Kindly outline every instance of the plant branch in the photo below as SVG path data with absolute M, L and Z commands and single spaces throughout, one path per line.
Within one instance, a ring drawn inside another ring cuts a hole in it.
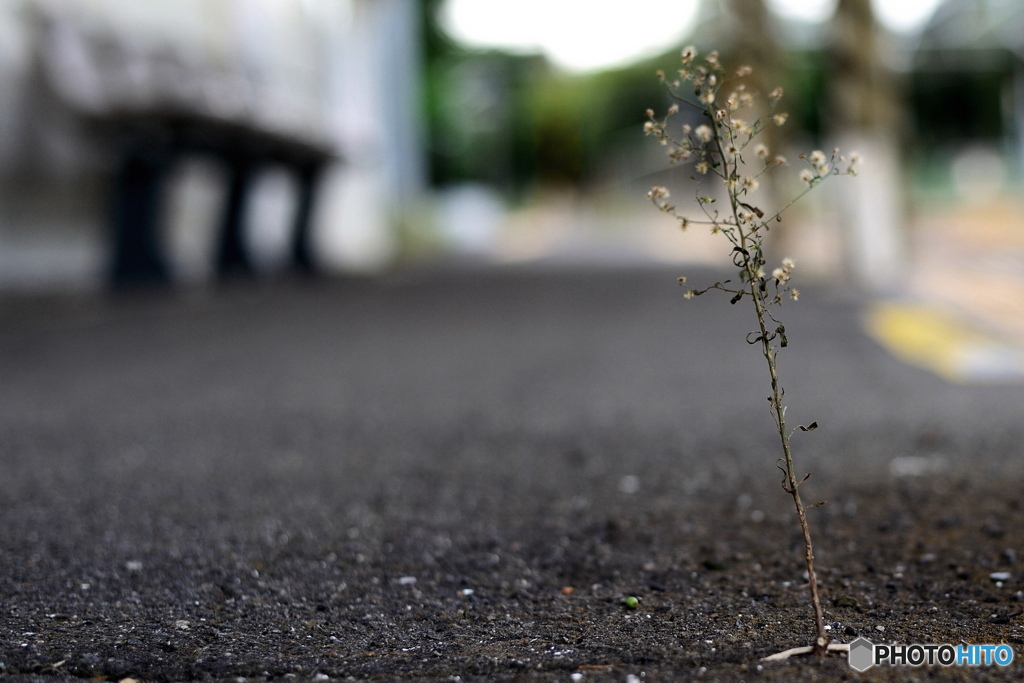
M 689 124 L 682 125 L 683 137 L 677 140 L 667 133 L 668 118 L 679 111 L 679 104 L 672 104 L 665 119 L 656 119 L 650 109 L 644 133 L 657 136 L 661 145 L 671 145 L 669 155 L 671 163 L 694 161 L 698 172 L 718 177 L 724 183 L 729 202 L 728 210 L 710 209 L 714 199 L 699 194 L 700 180 L 694 197 L 708 221 L 690 221 L 680 216 L 666 200 L 670 191 L 656 185 L 648 195 L 659 209 L 674 216 L 684 228 L 691 222 L 711 224 L 713 232 L 723 232 L 733 246 L 732 262 L 740 271 L 741 283 L 728 288 L 729 279 L 703 289 L 688 289 L 687 298 L 716 289 L 732 294 L 733 305 L 747 295 L 751 296 L 759 328 L 747 335 L 747 343 L 759 346 L 768 366 L 772 392 L 768 399 L 783 453 L 778 465 L 783 474 L 782 488 L 792 497 L 800 526 L 816 631 L 815 645 L 781 653 L 777 659 L 807 652 L 822 656 L 844 647 L 829 644 L 817 581 L 812 543 L 805 506 L 798 490 L 807 477 L 798 481 L 789 440 L 795 431 L 811 431 L 817 423 L 787 431 L 783 388 L 780 382 L 777 364 L 778 347 L 788 346 L 785 326 L 776 319 L 769 307 L 781 304 L 783 290 L 796 299 L 798 291 L 787 287 L 793 262 L 785 258 L 769 279 L 765 275 L 764 236 L 773 221 L 781 220 L 781 215 L 829 176 L 843 174 L 856 175 L 860 157 L 853 152 L 847 161 L 835 148 L 830 159 L 819 149 L 801 157 L 811 166 L 799 174 L 806 186 L 787 204 L 767 217 L 752 201 L 749 194 L 757 189 L 759 179 L 786 161 L 778 156 L 750 175 L 740 176 L 749 167 L 742 152 L 770 125 L 784 125 L 787 114 L 774 112 L 783 90 L 777 87 L 769 96 L 771 118 L 757 117 L 752 126 L 732 113 L 751 106 L 752 99 L 742 84 L 716 107 L 715 103 L 723 74 L 716 51 L 697 61 L 697 50 L 690 45 L 682 51 L 681 80 L 669 83 L 659 74 L 672 100 L 702 112 L 708 123 L 692 130 Z M 680 83 L 692 81 L 699 105 L 677 92 Z M 756 148 L 757 157 L 767 160 L 768 150 L 763 145 Z M 741 77 L 751 74 L 749 67 L 740 67 L 735 74 Z M 768 290 L 773 279 L 774 291 Z

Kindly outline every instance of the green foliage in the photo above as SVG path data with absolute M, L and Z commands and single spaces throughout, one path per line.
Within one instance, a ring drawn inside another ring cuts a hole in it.
M 441 0 L 428 0 L 422 6 L 422 28 L 425 54 L 423 95 L 432 182 L 439 186 L 462 181 L 477 181 L 520 192 L 542 183 L 587 184 L 599 166 L 611 139 L 620 138 L 634 126 L 638 102 L 660 101 L 665 96 L 656 84 L 641 76 L 652 70 L 651 61 L 628 68 L 596 74 L 576 75 L 560 72 L 539 55 L 518 55 L 495 50 L 472 51 L 461 48 L 445 35 L 436 18 Z

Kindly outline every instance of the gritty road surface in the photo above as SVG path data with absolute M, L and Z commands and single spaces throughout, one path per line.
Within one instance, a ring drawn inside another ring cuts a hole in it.
M 666 268 L 531 267 L 498 269 L 442 268 L 403 271 L 371 280 L 242 284 L 214 290 L 93 297 L 9 298 L 0 305 L 0 678 L 16 680 L 535 680 L 546 681 L 795 680 L 903 680 L 909 669 L 878 668 L 856 676 L 842 657 L 761 664 L 763 655 L 810 642 L 812 632 L 795 517 L 778 483 L 764 363 L 745 341 L 750 312 L 711 294 L 686 302 L 675 278 L 712 278 Z M 861 301 L 849 293 L 811 285 L 782 311 L 791 345 L 780 358 L 792 425 L 817 421 L 822 429 L 795 437 L 797 467 L 813 473 L 803 495 L 829 503 L 811 512 L 827 615 L 837 642 L 1009 643 L 1018 654 L 1010 669 L 926 667 L 913 672 L 930 681 L 1024 676 L 1024 502 L 1024 385 L 956 385 L 896 361 L 861 331 Z

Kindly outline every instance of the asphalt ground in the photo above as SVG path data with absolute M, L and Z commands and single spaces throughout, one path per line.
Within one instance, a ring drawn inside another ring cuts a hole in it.
M 571 540 L 626 529 L 625 557 L 635 557 L 637 573 L 677 562 L 656 547 L 679 540 L 679 526 L 704 530 L 693 558 L 723 542 L 715 516 L 726 510 L 752 514 L 734 544 L 756 543 L 760 520 L 786 525 L 787 500 L 779 489 L 764 361 L 743 339 L 752 326 L 751 311 L 712 293 L 687 302 L 676 279 L 713 283 L 716 274 L 675 268 L 536 266 L 503 268 L 439 267 L 401 271 L 371 279 L 233 284 L 222 288 L 115 295 L 8 298 L 0 304 L 0 676 L 13 679 L 88 678 L 160 680 L 307 677 L 429 680 L 522 679 L 526 659 L 487 654 L 491 626 L 466 624 L 444 638 L 401 616 L 416 605 L 380 599 L 380 591 L 441 591 L 452 600 L 479 599 L 480 622 L 534 623 L 513 613 L 517 592 L 587 585 L 596 597 L 600 586 L 630 580 L 628 560 L 605 577 L 600 546 L 575 558 L 546 552 Z M 817 422 L 821 429 L 795 438 L 798 467 L 813 473 L 805 495 L 838 502 L 836 515 L 888 504 L 903 490 L 938 490 L 949 513 L 1014 493 L 1024 478 L 1024 384 L 953 382 L 897 359 L 863 330 L 863 314 L 871 302 L 855 292 L 810 284 L 780 311 L 790 343 L 779 358 L 791 425 Z M 602 658 L 577 646 L 579 660 L 549 652 L 529 675 L 557 681 L 581 672 L 589 679 L 626 680 L 630 658 L 619 652 Z M 1011 562 L 1005 611 L 1021 596 L 1014 534 L 984 550 Z M 730 667 L 797 643 L 806 633 L 780 634 L 727 660 Z M 505 591 L 497 608 L 484 600 L 491 565 L 504 567 L 491 589 Z M 657 649 L 639 662 L 656 671 Z M 674 659 L 663 680 L 683 675 Z M 428 647 L 435 664 L 415 664 Z

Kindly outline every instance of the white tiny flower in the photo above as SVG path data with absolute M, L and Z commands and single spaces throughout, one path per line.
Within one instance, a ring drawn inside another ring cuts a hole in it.
M 759 181 L 755 178 L 749 176 L 745 176 L 742 181 L 742 186 L 744 190 L 748 192 L 752 192 L 756 191 L 759 187 Z
M 685 147 L 671 150 L 668 155 L 671 163 L 684 162 L 688 161 L 692 157 L 692 152 L 689 148 Z
M 772 277 L 779 281 L 780 283 L 784 283 L 788 282 L 791 276 L 791 272 L 795 264 L 791 258 L 783 258 L 781 267 L 780 267 L 773 270 Z
M 847 168 L 847 173 L 851 175 L 857 175 L 858 169 L 861 162 L 861 155 L 855 151 L 850 153 L 849 165 Z
M 697 139 L 704 143 L 710 142 L 713 138 L 713 131 L 710 126 L 703 124 L 695 128 L 694 134 L 696 135 Z
M 808 160 L 814 167 L 818 176 L 826 176 L 829 172 L 827 158 L 823 152 L 819 150 L 815 150 L 809 155 Z
M 808 184 L 814 181 L 817 176 L 809 169 L 804 169 L 799 173 L 800 180 Z
M 681 57 L 684 64 L 688 64 L 694 60 L 698 54 L 696 49 L 693 45 L 689 45 L 684 48 L 681 53 Z
M 762 143 L 758 143 L 754 149 L 756 155 L 760 158 L 764 159 L 768 157 L 769 153 L 768 147 Z
M 779 114 L 775 114 L 772 118 L 773 122 L 778 126 L 784 125 L 789 115 L 785 113 L 781 113 Z

